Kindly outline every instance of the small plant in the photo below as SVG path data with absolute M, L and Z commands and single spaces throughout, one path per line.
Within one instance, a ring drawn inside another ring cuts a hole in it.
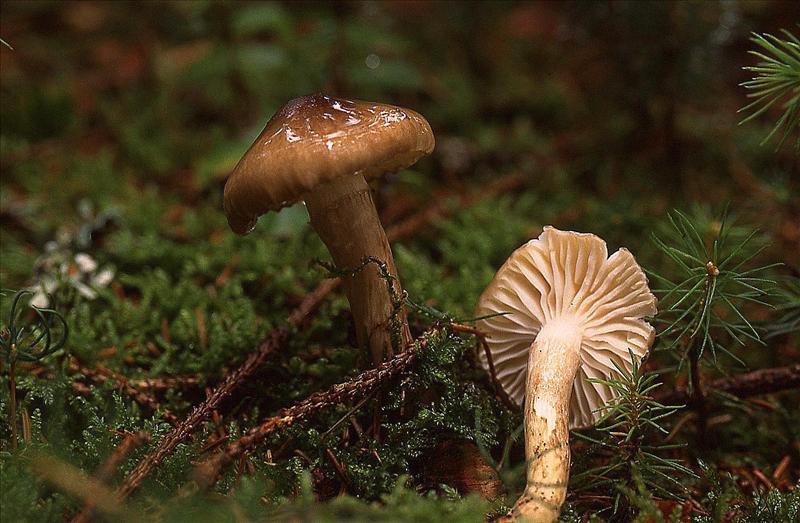
M 718 333 L 726 332 L 735 343 L 744 346 L 746 339 L 762 344 L 758 331 L 742 312 L 741 305 L 748 302 L 771 307 L 764 301 L 776 282 L 758 276 L 775 265 L 747 268 L 747 264 L 763 251 L 764 246 L 753 245 L 758 230 L 746 231 L 732 226 L 726 212 L 703 226 L 698 225 L 699 221 L 677 210 L 668 217 L 672 230 L 666 240 L 653 236 L 658 248 L 672 261 L 684 280 L 678 283 L 657 273 L 649 272 L 665 286 L 655 291 L 660 293 L 660 312 L 658 320 L 666 325 L 659 333 L 665 349 L 682 348 L 677 353 L 680 359 L 679 368 L 687 358 L 693 361 L 703 356 L 708 349 L 715 364 L 718 350 L 738 359 L 722 342 Z M 695 372 L 696 368 L 693 364 L 688 372 Z
M 775 489 L 765 491 L 756 490 L 752 492 L 743 491 L 737 483 L 736 478 L 729 473 L 722 473 L 709 464 L 699 461 L 703 481 L 708 484 L 708 490 L 701 502 L 707 513 L 693 519 L 698 523 L 709 523 L 721 521 L 735 521 L 743 523 L 769 523 L 781 521 L 798 521 L 800 514 L 800 484 L 786 492 Z
M 745 70 L 755 73 L 754 77 L 740 85 L 751 91 L 746 95 L 754 100 L 738 111 L 750 114 L 739 123 L 742 124 L 754 119 L 762 114 L 778 102 L 782 102 L 783 113 L 771 130 L 761 143 L 763 145 L 776 135 L 781 135 L 777 146 L 778 150 L 790 135 L 800 128 L 800 40 L 789 31 L 782 29 L 783 39 L 767 33 L 761 34 L 753 33 L 751 40 L 761 49 L 748 51 L 762 60 L 755 66 L 744 67 Z M 800 150 L 800 135 L 794 146 Z
M 770 328 L 765 338 L 770 338 L 784 334 L 800 331 L 800 278 L 796 277 L 787 277 L 783 285 L 778 288 L 777 293 L 779 296 L 779 303 L 776 307 L 776 311 L 781 315 L 778 319 Z
M 29 290 L 16 291 L 12 303 L 8 323 L 0 332 L 0 351 L 9 373 L 10 401 L 9 406 L 12 431 L 12 447 L 17 448 L 16 405 L 16 365 L 18 361 L 27 362 L 37 362 L 61 349 L 65 345 L 68 334 L 68 327 L 63 317 L 56 310 L 37 307 L 30 302 L 24 302 L 25 298 L 34 295 Z M 55 328 L 60 325 L 60 333 Z
M 660 294 L 660 310 L 656 321 L 662 324 L 659 335 L 663 350 L 670 351 L 678 360 L 677 370 L 687 369 L 693 406 L 698 412 L 702 439 L 705 420 L 705 404 L 700 373 L 700 362 L 704 361 L 718 367 L 718 352 L 724 353 L 743 365 L 741 360 L 726 345 L 733 343 L 744 348 L 747 341 L 763 345 L 759 332 L 743 311 L 743 305 L 748 303 L 771 307 L 765 300 L 770 294 L 775 282 L 760 276 L 764 271 L 780 264 L 750 268 L 748 264 L 766 248 L 755 244 L 756 230 L 749 231 L 732 225 L 726 210 L 718 219 L 704 222 L 701 216 L 690 217 L 678 210 L 669 215 L 671 229 L 664 241 L 654 234 L 654 241 L 663 254 L 672 261 L 677 272 L 674 280 L 653 272 L 649 273 L 664 286 L 655 293 Z
M 81 252 L 74 254 L 70 251 L 68 246 L 60 245 L 55 242 L 48 242 L 45 254 L 38 259 L 36 269 L 38 281 L 27 290 L 34 292 L 31 304 L 40 308 L 47 308 L 50 304 L 49 296 L 55 294 L 66 298 L 70 302 L 78 296 L 89 301 L 98 297 L 98 290 L 107 287 L 114 278 L 114 270 L 107 267 L 100 269 L 97 262 L 88 254 Z
M 598 446 L 600 451 L 608 451 L 609 457 L 604 463 L 575 475 L 572 479 L 580 491 L 599 489 L 609 491 L 613 499 L 612 513 L 617 514 L 626 507 L 625 499 L 638 506 L 631 497 L 631 493 L 652 497 L 652 493 L 669 499 L 679 499 L 686 490 L 681 478 L 697 476 L 676 459 L 664 457 L 663 454 L 682 445 L 649 443 L 658 432 L 666 435 L 667 431 L 659 422 L 679 410 L 682 406 L 664 405 L 652 398 L 652 392 L 662 384 L 657 381 L 657 374 L 643 372 L 635 356 L 631 351 L 632 369 L 628 370 L 615 364 L 617 374 L 604 379 L 589 378 L 590 382 L 608 386 L 616 393 L 615 398 L 605 406 L 603 415 L 596 428 L 604 437 L 600 439 L 576 432 L 576 436 Z

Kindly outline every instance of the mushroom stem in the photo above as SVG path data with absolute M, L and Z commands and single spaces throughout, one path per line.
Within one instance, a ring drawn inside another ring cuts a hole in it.
M 312 225 L 327 247 L 337 267 L 341 269 L 349 269 L 359 266 L 364 258 L 370 256 L 384 261 L 390 274 L 396 278 L 394 285 L 398 295 L 402 292 L 392 254 L 386 235 L 379 219 L 367 182 L 361 174 L 345 176 L 318 186 L 304 197 Z M 346 292 L 355 323 L 357 340 L 360 346 L 368 348 L 375 365 L 393 354 L 391 324 L 393 305 L 385 281 L 374 264 L 369 264 L 353 276 L 348 275 L 343 277 Z M 404 347 L 411 339 L 404 309 L 402 307 L 397 314 L 399 323 L 400 347 Z
M 580 360 L 579 356 L 583 331 L 576 323 L 562 320 L 552 320 L 541 328 L 529 352 L 524 416 L 525 420 L 525 440 L 527 467 L 527 487 L 512 511 L 513 518 L 536 523 L 549 523 L 557 519 L 566 495 L 570 461 L 568 410 L 573 384 Z

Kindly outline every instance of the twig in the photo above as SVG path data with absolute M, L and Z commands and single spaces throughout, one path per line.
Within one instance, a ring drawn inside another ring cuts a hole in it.
M 9 367 L 9 376 L 10 398 L 9 408 L 12 427 L 12 449 L 16 450 L 18 445 L 17 438 L 17 418 L 16 409 L 17 405 L 16 394 L 16 379 L 15 370 L 16 362 L 12 360 Z
M 492 356 L 486 337 L 486 333 L 478 328 L 466 325 L 451 322 L 449 325 L 454 331 L 467 333 L 475 336 L 487 359 L 489 369 L 489 373 L 496 396 L 507 406 L 515 410 L 517 407 L 511 400 L 497 378 Z
M 134 519 L 129 511 L 124 508 L 121 498 L 97 480 L 89 477 L 74 467 L 55 458 L 41 456 L 31 460 L 30 467 L 38 475 L 61 490 L 81 500 L 86 504 L 94 503 L 96 509 L 100 511 L 114 521 L 130 521 Z
M 289 333 L 287 328 L 279 328 L 272 331 L 255 352 L 245 362 L 242 366 L 231 374 L 199 405 L 163 439 L 156 450 L 145 457 L 130 474 L 120 489 L 120 496 L 124 499 L 137 489 L 148 474 L 185 439 L 194 432 L 199 425 L 226 398 L 243 383 L 275 352 L 288 340 Z M 442 204 L 438 204 L 413 216 L 386 231 L 389 242 L 411 235 L 434 220 L 445 216 L 452 212 L 452 208 Z M 324 298 L 340 285 L 341 279 L 326 279 L 316 287 L 290 315 L 288 321 L 291 326 L 299 326 L 320 305 Z M 518 176 L 506 176 L 487 189 L 459 197 L 460 208 L 471 205 L 489 196 L 495 196 L 519 187 L 523 183 Z
M 200 380 L 194 376 L 161 376 L 163 377 L 146 378 L 135 380 L 130 380 L 129 383 L 135 387 L 144 390 L 150 390 L 156 392 L 179 389 L 188 389 L 200 386 Z
M 707 384 L 707 388 L 739 397 L 744 398 L 762 394 L 768 394 L 796 388 L 800 388 L 800 363 L 784 367 L 762 369 L 729 377 L 718 379 Z M 665 404 L 675 404 L 686 403 L 691 397 L 686 388 L 681 387 L 672 391 L 658 392 L 654 395 L 658 401 Z
M 787 471 L 791 462 L 791 456 L 787 454 L 782 459 L 776 467 L 772 475 L 773 480 L 780 481 L 785 472 Z
M 415 361 L 417 350 L 409 349 L 386 361 L 376 368 L 368 370 L 346 382 L 335 385 L 326 391 L 316 393 L 291 407 L 281 410 L 276 416 L 268 418 L 258 426 L 249 431 L 237 441 L 229 445 L 218 454 L 202 463 L 195 472 L 196 482 L 201 489 L 207 488 L 214 483 L 223 469 L 244 453 L 257 445 L 277 430 L 283 430 L 330 406 L 354 399 L 369 393 L 406 370 Z M 424 346 L 424 339 L 421 340 L 420 347 Z
M 351 491 L 352 487 L 348 478 L 347 473 L 344 467 L 330 448 L 326 448 L 325 451 L 326 455 L 331 462 L 339 477 L 346 491 Z
M 119 490 L 120 497 L 124 499 L 139 487 L 142 482 L 152 469 L 157 466 L 187 437 L 197 428 L 220 403 L 232 393 L 234 389 L 266 361 L 272 352 L 278 349 L 288 337 L 288 331 L 285 327 L 273 331 L 268 339 L 260 346 L 258 351 L 252 354 L 241 367 L 231 374 L 208 396 L 204 402 L 196 406 L 185 419 L 180 422 L 160 443 L 155 452 L 146 455 L 128 476 Z
M 82 375 L 95 384 L 103 384 L 111 380 L 119 390 L 139 404 L 154 412 L 160 412 L 161 417 L 166 421 L 174 425 L 179 420 L 172 412 L 167 409 L 162 407 L 156 399 L 150 395 L 141 391 L 130 384 L 124 376 L 98 365 L 96 369 L 92 369 L 81 364 L 73 357 L 70 362 L 70 371 Z
M 150 435 L 145 432 L 139 432 L 135 433 L 124 433 L 122 442 L 117 446 L 95 474 L 95 480 L 101 483 L 105 483 L 109 481 L 117 467 L 132 449 L 150 440 Z M 95 500 L 89 499 L 84 505 L 80 512 L 72 519 L 71 523 L 87 523 L 91 521 L 93 512 L 96 506 Z
M 768 490 L 771 490 L 775 488 L 771 481 L 766 476 L 763 472 L 756 468 L 753 468 L 753 475 L 760 481 L 761 481 Z
M 664 442 L 667 443 L 673 440 L 684 426 L 688 422 L 692 420 L 697 417 L 697 413 L 691 412 L 682 417 L 674 426 L 667 436 L 664 438 Z

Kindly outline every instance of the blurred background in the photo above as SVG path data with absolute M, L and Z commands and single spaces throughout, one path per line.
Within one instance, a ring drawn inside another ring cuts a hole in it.
M 778 276 L 800 275 L 800 167 L 795 141 L 761 143 L 782 113 L 778 105 L 744 126 L 737 110 L 749 102 L 740 83 L 753 76 L 742 67 L 756 64 L 750 32 L 778 34 L 782 27 L 797 32 L 800 9 L 795 1 L 661 2 L 427 2 L 392 0 L 383 2 L 209 2 L 99 2 L 3 1 L 0 10 L 0 151 L 0 288 L 48 290 L 71 326 L 68 350 L 84 363 L 99 361 L 130 378 L 188 374 L 213 384 L 249 352 L 325 274 L 310 261 L 327 256 L 301 205 L 264 216 L 250 237 L 236 237 L 228 230 L 221 203 L 225 179 L 272 114 L 291 98 L 315 92 L 400 105 L 417 110 L 430 121 L 438 142 L 432 156 L 375 184 L 377 205 L 386 225 L 462 193 L 480 194 L 498 180 L 515 179 L 514 188 L 463 208 L 394 245 L 400 273 L 412 299 L 463 318 L 471 314 L 478 295 L 513 249 L 541 232 L 542 225 L 597 233 L 609 242 L 609 251 L 628 246 L 645 268 L 675 274 L 650 237 L 664 231 L 666 214 L 675 207 L 688 212 L 703 234 L 719 231 L 718 213 L 727 205 L 743 229 L 757 229 L 762 263 L 783 262 Z M 339 295 L 258 379 L 286 385 L 268 395 L 251 383 L 235 400 L 259 398 L 246 408 L 237 403 L 232 415 L 247 426 L 262 415 L 341 380 L 356 368 L 346 302 Z M 58 407 L 73 414 L 42 423 L 49 442 L 67 460 L 89 471 L 114 447 L 106 426 L 116 422 L 133 428 L 144 423 L 141 412 L 99 394 L 83 403 Z M 727 427 L 731 448 L 708 451 L 721 467 L 748 462 L 776 464 L 784 453 L 741 429 Z M 735 349 L 751 369 L 798 360 L 797 346 L 783 337 L 763 350 Z M 370 500 L 389 490 L 391 481 L 370 476 L 366 466 L 349 491 Z M 34 378 L 21 385 L 30 408 L 46 409 L 55 394 Z M 174 492 L 188 469 L 188 450 L 177 472 L 164 474 L 149 492 Z M 160 399 L 176 411 L 184 411 L 203 394 L 170 392 Z M 779 433 L 775 419 L 746 417 L 740 427 L 764 427 L 763 434 Z M 311 455 L 321 444 L 304 429 L 291 437 Z M 408 470 L 385 459 L 394 479 Z M 672 360 L 655 358 L 650 367 L 663 369 Z M 417 335 L 426 325 L 415 317 L 411 328 Z M 762 448 L 756 458 L 740 450 Z
M 529 190 L 556 198 L 574 196 L 550 222 L 591 229 L 598 204 L 606 216 L 631 209 L 637 223 L 694 200 L 715 204 L 732 199 L 741 212 L 759 206 L 758 217 L 772 221 L 784 216 L 763 210 L 765 192 L 782 204 L 796 193 L 797 158 L 791 144 L 775 154 L 774 144 L 758 145 L 776 119 L 767 116 L 741 128 L 736 110 L 747 102 L 741 83 L 755 59 L 747 54 L 750 31 L 777 33 L 798 23 L 798 6 L 793 2 L 371 2 L 35 2 L 4 2 L 0 33 L 14 50 L 2 45 L 2 208 L 4 242 L 11 242 L 9 225 L 30 228 L 29 240 L 39 239 L 76 212 L 76 203 L 85 198 L 98 207 L 128 204 L 132 195 L 153 189 L 186 202 L 205 201 L 218 209 L 222 181 L 272 113 L 290 98 L 314 92 L 393 103 L 417 109 L 430 121 L 438 139 L 433 157 L 399 178 L 421 195 L 428 189 L 486 180 L 511 170 L 525 177 Z M 773 228 L 777 240 L 797 249 L 800 232 L 788 221 Z M 7 259 L 2 273 L 5 284 L 18 283 L 23 274 Z

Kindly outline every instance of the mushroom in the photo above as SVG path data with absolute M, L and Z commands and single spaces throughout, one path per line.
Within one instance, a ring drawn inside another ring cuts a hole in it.
M 224 189 L 224 209 L 230 226 L 237 234 L 246 234 L 253 229 L 259 216 L 271 210 L 277 210 L 302 200 L 306 202 L 311 224 L 327 247 L 337 267 L 346 271 L 360 266 L 366 257 L 381 260 L 392 277 L 395 291 L 402 295 L 391 250 L 374 205 L 367 179 L 408 167 L 433 150 L 434 136 L 428 123 L 418 112 L 390 105 L 341 99 L 315 94 L 292 99 L 274 115 L 229 176 Z M 393 353 L 391 322 L 396 319 L 394 332 L 402 348 L 411 340 L 404 310 L 392 303 L 385 280 L 374 263 L 355 273 L 344 276 L 344 285 L 355 323 L 357 339 L 360 345 L 368 348 L 375 364 Z
M 588 381 L 588 378 L 605 378 L 621 369 L 632 369 L 631 353 L 640 361 L 647 353 L 654 339 L 654 328 L 643 319 L 656 313 L 656 299 L 649 290 L 647 278 L 631 253 L 623 248 L 609 257 L 605 241 L 592 234 L 561 231 L 545 226 L 543 233 L 515 251 L 504 264 L 480 297 L 477 312 L 480 328 L 484 330 L 497 380 L 511 399 L 518 404 L 524 403 L 525 451 L 527 462 L 527 487 L 511 512 L 512 517 L 534 522 L 551 522 L 558 518 L 566 493 L 570 462 L 569 429 L 591 426 L 601 417 L 604 407 L 616 395 L 609 386 Z M 481 363 L 488 370 L 492 367 L 486 354 L 481 354 Z

